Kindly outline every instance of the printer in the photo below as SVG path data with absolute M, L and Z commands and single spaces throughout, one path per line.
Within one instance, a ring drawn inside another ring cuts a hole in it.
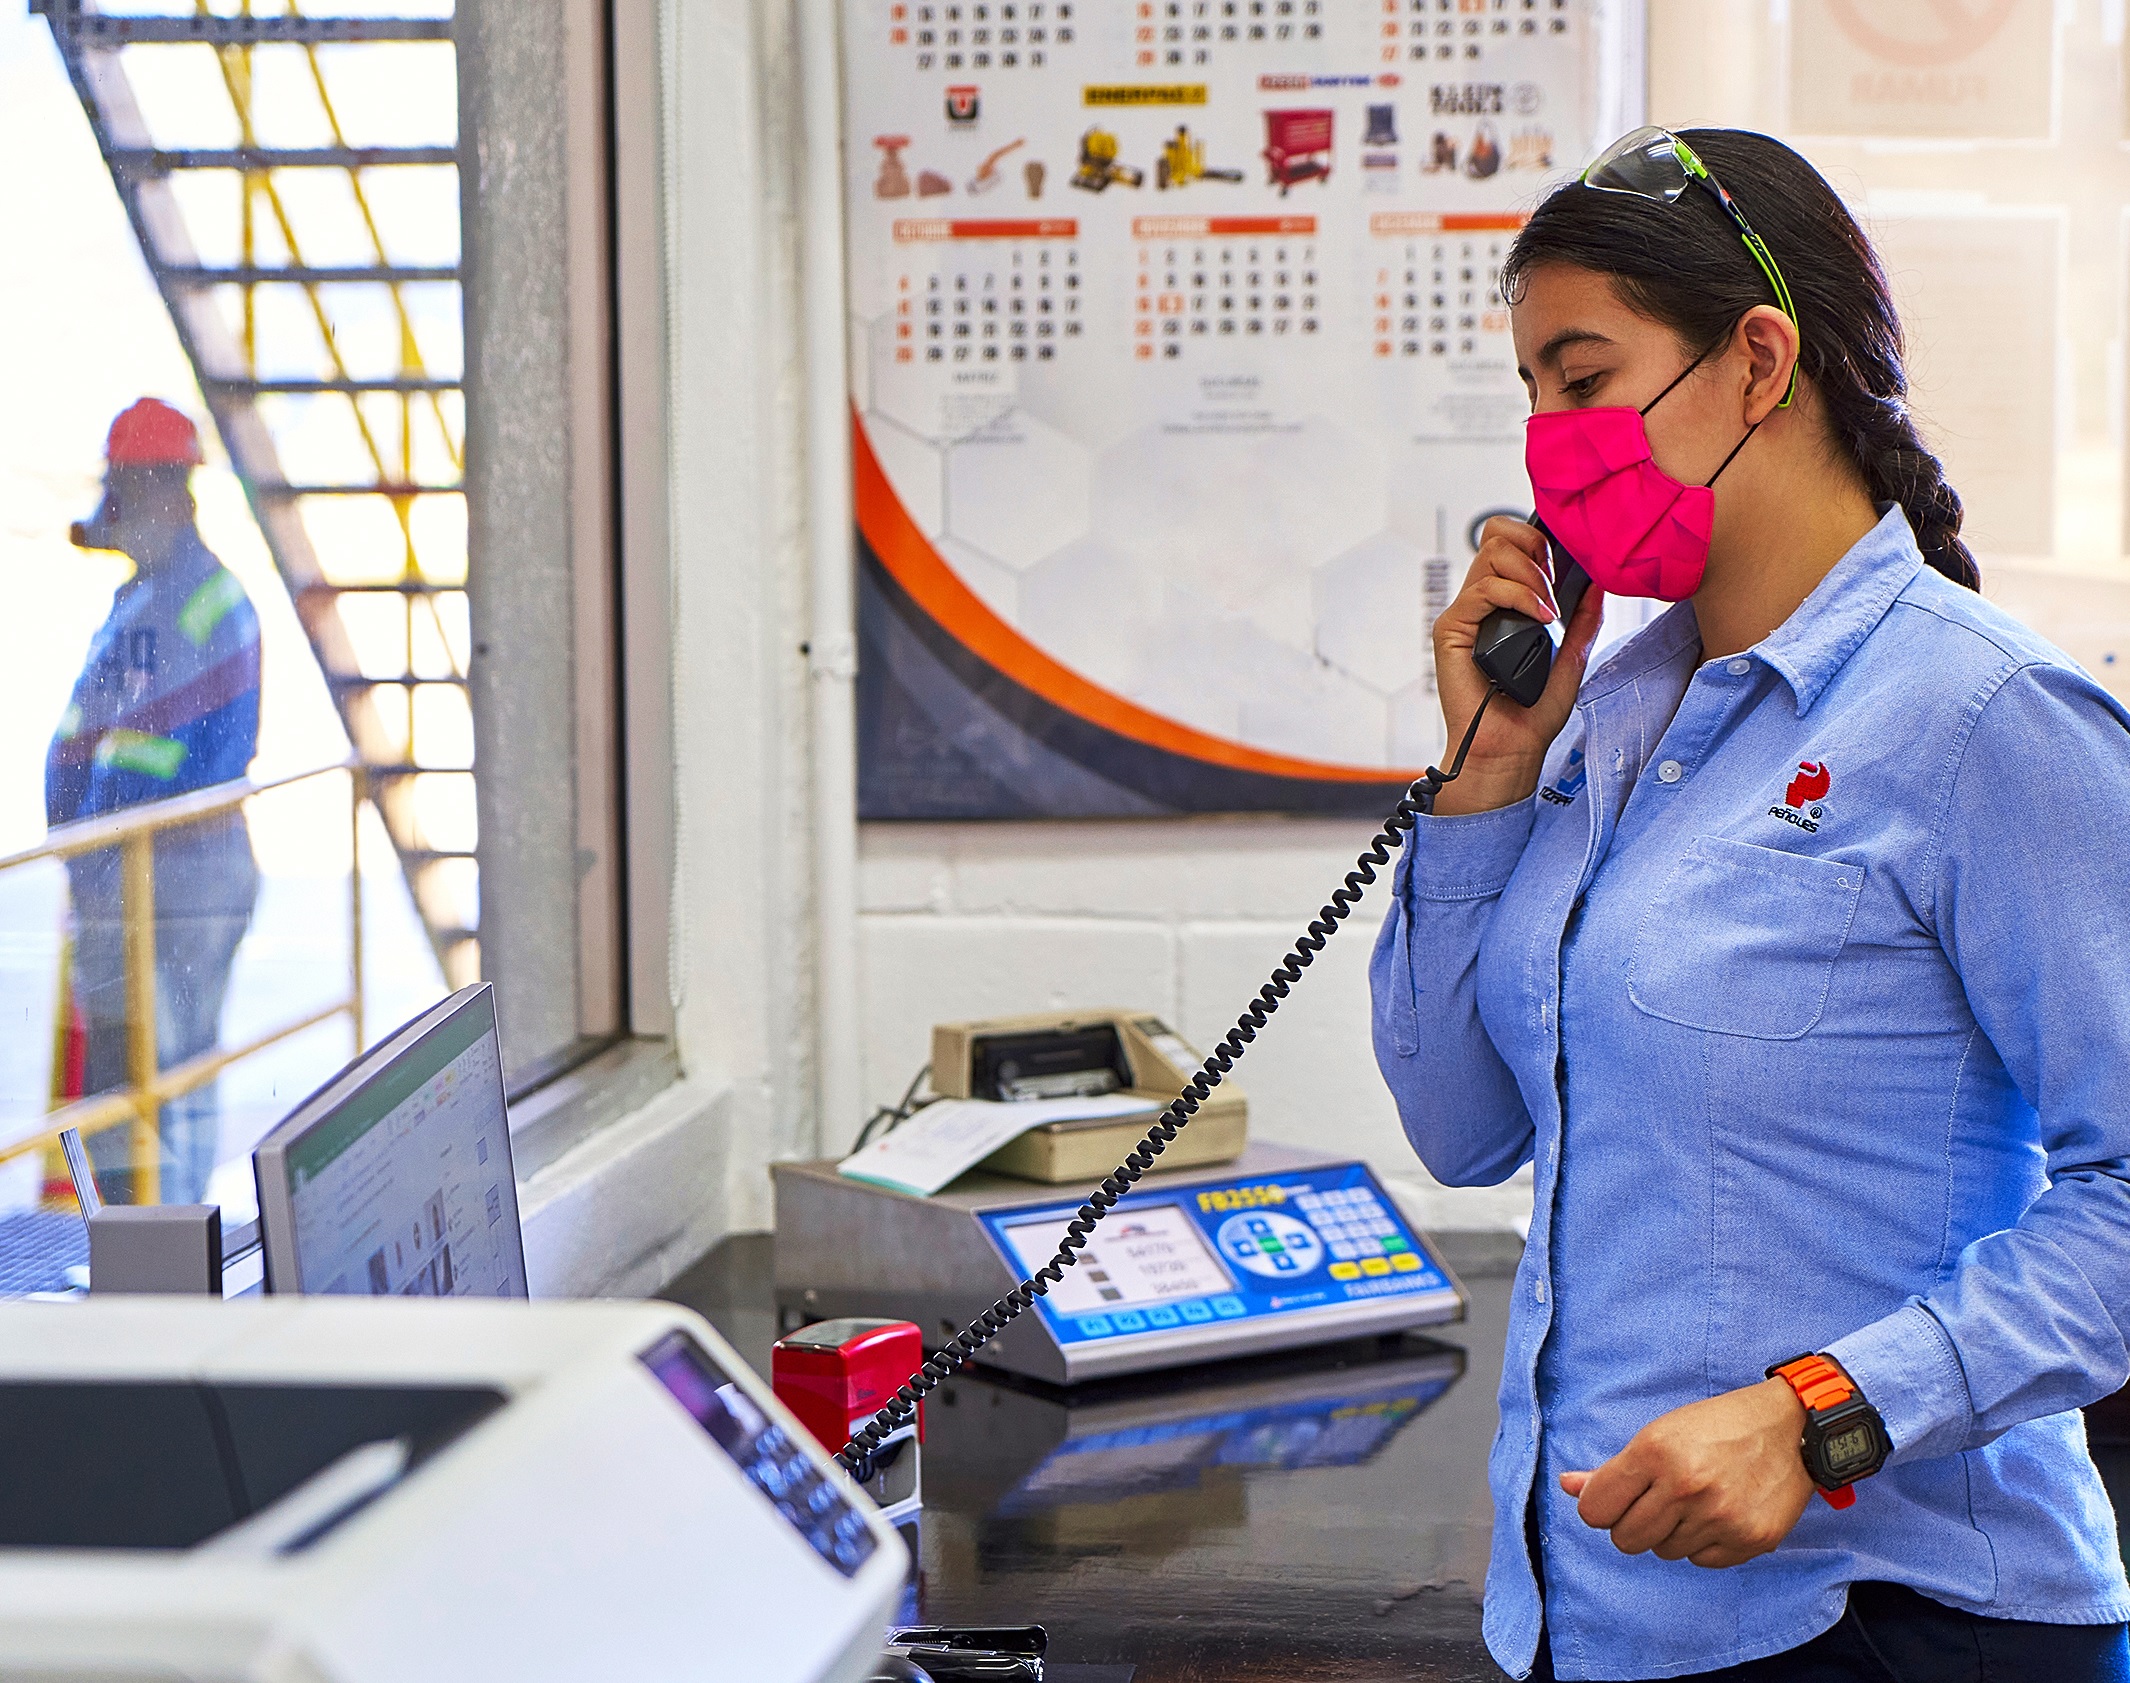
M 1110 1008 L 938 1024 L 933 1028 L 930 1077 L 935 1092 L 945 1098 L 973 1098 L 1005 1102 L 1112 1095 L 1144 1098 L 1146 1114 L 1044 1123 L 1025 1132 L 984 1161 L 989 1171 L 1054 1184 L 1099 1180 L 1138 1143 L 1150 1122 L 1198 1072 L 1203 1056 L 1151 1013 Z M 1214 1090 L 1164 1156 L 1164 1167 L 1177 1168 L 1231 1161 L 1243 1151 L 1247 1140 L 1248 1106 L 1239 1085 L 1226 1080 Z
M 381 1683 L 449 1676 L 534 1680 L 747 1678 L 752 1683 L 851 1683 L 871 1675 L 909 1563 L 895 1530 L 704 1321 L 673 1305 L 312 1297 L 247 1301 L 117 1297 L 70 1304 L 0 1303 L 0 1677 L 59 1680 L 186 1679 L 193 1683 Z

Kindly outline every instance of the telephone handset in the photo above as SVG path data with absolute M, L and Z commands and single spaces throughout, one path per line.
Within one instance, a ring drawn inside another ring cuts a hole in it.
M 874 1452 L 912 1416 L 919 1402 L 1063 1277 L 1101 1220 L 1147 1171 L 1224 1078 L 1360 899 L 1420 815 L 1432 813 L 1439 790 L 1458 776 L 1492 698 L 1502 693 L 1526 708 L 1540 699 L 1549 675 L 1555 645 L 1547 629 L 1525 615 L 1498 608 L 1481 623 L 1473 654 L 1490 687 L 1470 722 L 1447 772 L 1433 766 L 1412 783 L 1384 825 L 1218 1046 L 1130 1155 L 1082 1204 L 1051 1261 L 1014 1287 L 912 1374 L 889 1402 L 838 1451 L 838 1460 L 862 1483 L 871 1475 Z M 1535 515 L 1531 521 L 1547 539 L 1555 560 L 1555 601 L 1561 626 L 1569 622 L 1590 580 Z
M 1555 645 L 1548 629 L 1526 615 L 1504 608 L 1495 610 L 1482 621 L 1475 639 L 1473 656 L 1483 675 L 1519 706 L 1530 707 L 1540 699 L 1548 680 Z M 1590 582 L 1588 575 L 1534 513 L 1529 522 L 1546 538 L 1553 558 L 1554 592 L 1558 626 L 1566 627 Z

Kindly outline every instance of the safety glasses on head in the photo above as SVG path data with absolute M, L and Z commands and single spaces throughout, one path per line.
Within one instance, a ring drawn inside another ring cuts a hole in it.
M 1674 205 L 1689 185 L 1697 186 L 1714 200 L 1736 228 L 1747 249 L 1771 285 L 1777 305 L 1801 332 L 1801 325 L 1789 289 L 1771 253 L 1730 194 L 1682 139 L 1661 127 L 1649 126 L 1628 133 L 1608 148 L 1580 175 L 1580 184 L 1597 190 L 1623 193 Z M 1794 363 L 1790 379 L 1779 406 L 1787 407 L 1794 398 L 1798 371 Z

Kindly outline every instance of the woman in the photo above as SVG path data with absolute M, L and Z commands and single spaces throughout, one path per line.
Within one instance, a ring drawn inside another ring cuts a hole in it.
M 2112 1517 L 2075 1409 L 2130 1380 L 2123 1319 L 2130 1273 L 2130 950 L 2121 867 L 2130 846 L 2130 716 L 2063 655 L 1980 599 L 1955 496 L 1907 413 L 1899 325 L 1869 241 L 1808 163 L 1762 135 L 1642 130 L 1540 206 L 1508 256 L 1504 286 L 1533 417 L 1527 443 L 1540 515 L 1602 586 L 1679 602 L 1585 678 L 1602 590 L 1575 608 L 1545 693 L 1528 711 L 1494 697 L 1461 771 L 1407 845 L 1373 969 L 1376 1050 L 1417 1153 L 1443 1183 L 1493 1184 L 1534 1163 L 1535 1211 L 1516 1285 L 1490 1472 L 1497 1516 L 1485 1614 L 1490 1648 L 1514 1674 L 1564 1678 L 2083 1679 L 2130 1677 L 2129 1601 Z M 1480 621 L 1497 607 L 1552 619 L 1546 540 L 1531 525 L 1497 519 L 1434 638 L 1445 725 L 1458 742 L 1488 695 L 1471 653 Z

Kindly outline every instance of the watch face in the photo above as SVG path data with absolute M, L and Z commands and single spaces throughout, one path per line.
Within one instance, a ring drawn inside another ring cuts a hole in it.
M 1877 1457 L 1877 1445 L 1869 1424 L 1860 1422 L 1832 1433 L 1823 1442 L 1822 1455 L 1827 1471 L 1837 1477 L 1846 1477 L 1871 1467 Z

